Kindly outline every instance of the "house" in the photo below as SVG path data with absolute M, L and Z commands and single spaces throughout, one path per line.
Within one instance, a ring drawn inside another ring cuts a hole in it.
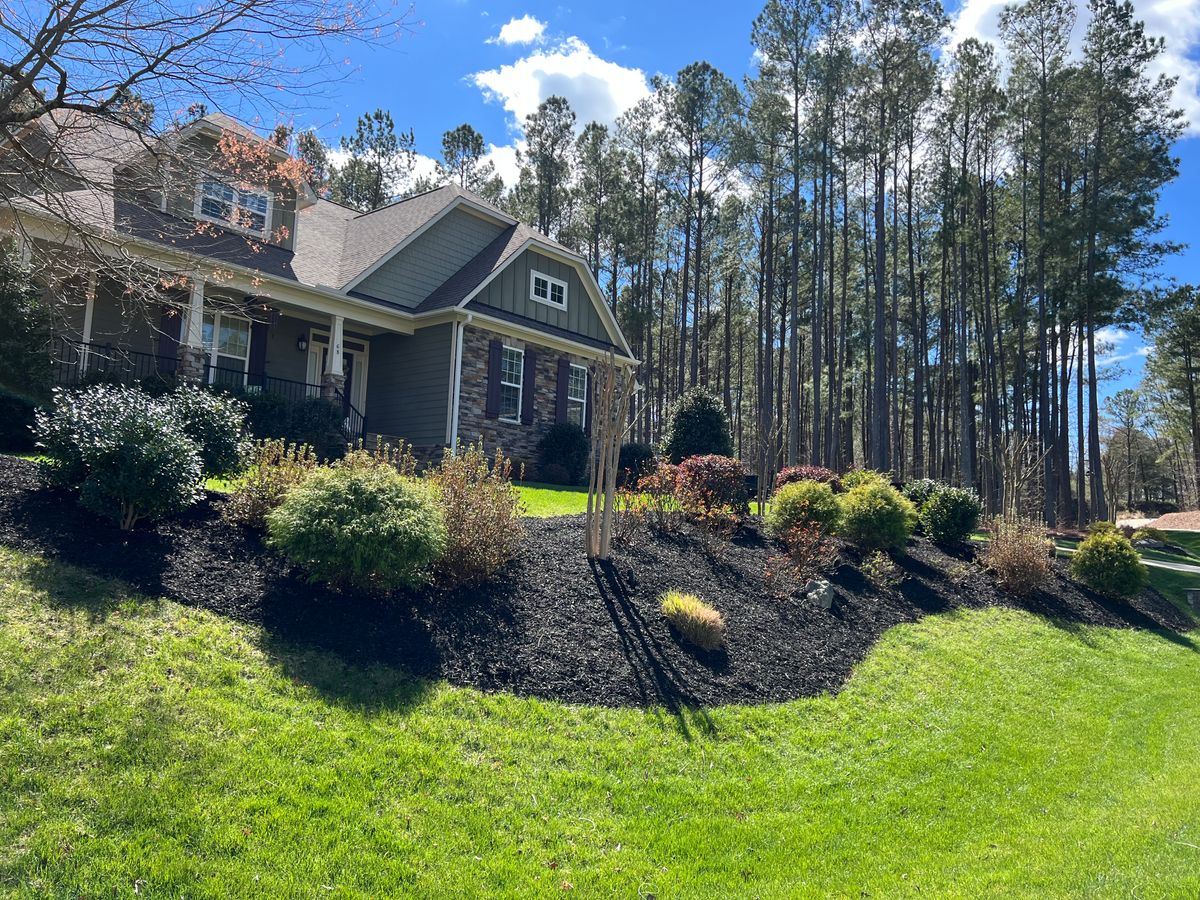
M 636 365 L 627 343 L 584 258 L 458 186 L 443 186 L 365 214 L 319 197 L 296 176 L 286 153 L 221 113 L 208 115 L 166 137 L 151 138 L 112 122 L 72 113 L 45 118 L 20 136 L 23 159 L 36 161 L 38 190 L 54 202 L 13 202 L 0 223 L 18 234 L 26 251 L 58 267 L 56 343 L 59 380 L 72 383 L 102 368 L 140 378 L 157 373 L 281 395 L 293 401 L 320 395 L 342 406 L 349 436 L 404 438 L 428 459 L 460 441 L 479 439 L 532 463 L 540 436 L 556 421 L 589 425 L 589 368 L 612 353 L 620 366 Z M 83 225 L 73 234 L 51 208 L 57 203 Z M 22 170 L 14 163 L 2 175 L 11 182 Z M 88 264 L 101 253 L 106 265 Z

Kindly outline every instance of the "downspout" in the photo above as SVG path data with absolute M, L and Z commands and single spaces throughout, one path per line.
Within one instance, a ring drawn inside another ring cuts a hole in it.
M 453 452 L 457 452 L 461 388 L 461 379 L 464 337 L 465 329 L 473 320 L 472 312 L 467 312 L 466 321 L 457 324 L 455 356 L 454 388 L 452 394 L 452 421 L 450 446 Z

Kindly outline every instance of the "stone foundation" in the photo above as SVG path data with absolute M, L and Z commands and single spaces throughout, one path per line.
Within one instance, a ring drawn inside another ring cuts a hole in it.
M 178 377 L 182 380 L 196 382 L 203 382 L 205 378 L 205 368 L 207 361 L 207 355 L 202 348 L 190 347 L 186 345 L 180 345 L 178 351 L 179 364 L 177 369 Z

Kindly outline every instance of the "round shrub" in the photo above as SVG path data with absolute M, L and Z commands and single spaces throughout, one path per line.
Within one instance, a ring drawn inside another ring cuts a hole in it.
M 912 504 L 890 485 L 878 480 L 869 480 L 838 496 L 841 512 L 839 533 L 853 543 L 865 550 L 891 549 L 902 546 L 910 535 L 916 519 L 916 511 Z
M 44 457 L 43 472 L 50 484 L 79 491 L 80 504 L 91 511 L 115 522 L 125 531 L 143 519 L 155 519 L 181 511 L 199 499 L 202 468 L 200 447 L 185 432 L 171 405 L 130 388 L 99 385 L 74 392 L 55 391 L 54 409 L 37 412 L 36 433 Z
M 853 468 L 842 475 L 840 479 L 843 487 L 847 490 L 866 484 L 876 484 L 891 485 L 891 479 L 890 474 L 868 469 Z
M 713 456 L 730 457 L 733 451 L 729 421 L 721 402 L 713 393 L 698 387 L 685 392 L 676 402 L 670 411 L 663 438 L 663 452 L 674 464 L 694 456 Z
M 841 491 L 841 483 L 836 473 L 825 467 L 809 465 L 799 465 L 784 468 L 776 474 L 773 488 L 777 491 L 785 485 L 801 481 L 812 481 L 827 484 L 835 491 Z
M 1071 572 L 1073 577 L 1099 593 L 1118 598 L 1128 598 L 1137 595 L 1147 583 L 1148 573 L 1137 552 L 1127 538 L 1114 530 L 1096 532 L 1080 543 L 1071 560 Z
M 904 496 L 913 503 L 918 510 L 941 488 L 946 486 L 944 482 L 928 478 L 909 481 L 901 489 Z
M 180 421 L 184 432 L 199 445 L 205 476 L 226 475 L 241 469 L 245 450 L 244 435 L 246 420 L 246 405 L 231 396 L 212 392 L 186 383 L 167 396 L 167 402 Z
M 1164 544 L 1171 544 L 1170 536 L 1165 532 L 1156 528 L 1147 526 L 1135 530 L 1130 538 L 1132 542 L 1143 541 L 1152 541 Z
M 560 422 L 550 427 L 538 442 L 539 470 L 542 480 L 557 484 L 578 484 L 582 482 L 587 466 L 590 442 L 581 427 L 568 422 Z
M 765 519 L 766 528 L 775 536 L 783 537 L 796 528 L 814 527 L 826 535 L 834 530 L 840 517 L 840 508 L 837 498 L 829 484 L 808 480 L 804 480 L 786 484 L 775 493 Z
M 618 471 L 618 477 L 623 485 L 636 484 L 639 479 L 655 470 L 656 460 L 654 450 L 650 445 L 638 443 L 627 443 L 622 445 L 619 452 Z
M 387 592 L 403 586 L 416 586 L 428 581 L 433 566 L 446 548 L 447 532 L 433 492 L 423 483 L 403 477 L 390 467 L 320 467 L 289 491 L 280 506 L 266 515 L 267 543 L 315 579 L 338 585 Z
M 978 497 L 973 490 L 943 484 L 937 486 L 930 496 L 919 506 L 919 519 L 923 531 L 936 544 L 953 544 L 966 540 L 977 527 L 982 511 L 982 507 Z
M 683 510 L 691 515 L 704 518 L 715 517 L 738 517 L 748 512 L 748 500 L 745 469 L 738 460 L 725 456 L 708 455 L 686 458 L 676 469 L 675 487 L 676 497 Z

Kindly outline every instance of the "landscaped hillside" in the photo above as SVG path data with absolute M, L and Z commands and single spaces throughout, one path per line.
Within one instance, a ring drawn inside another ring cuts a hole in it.
M 406 680 L 391 668 L 347 666 L 335 656 L 276 643 L 259 630 L 171 603 L 133 597 L 121 585 L 6 550 L 0 564 L 0 892 L 20 896 L 408 896 L 574 894 L 676 897 L 980 894 L 1186 896 L 1200 892 L 1200 783 L 1192 771 L 1200 748 L 1200 655 L 1193 637 L 1139 630 L 1068 626 L 1012 609 L 973 610 L 932 617 L 891 630 L 839 694 L 773 706 L 668 712 L 573 707 Z

